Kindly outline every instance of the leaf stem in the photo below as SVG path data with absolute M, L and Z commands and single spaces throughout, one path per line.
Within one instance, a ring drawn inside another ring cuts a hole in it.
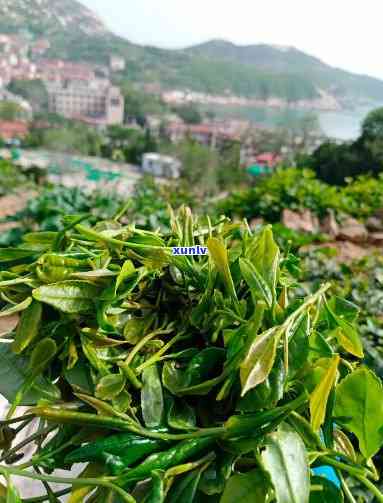
M 90 228 L 86 227 L 82 225 L 76 225 L 75 228 L 79 233 L 88 238 L 92 241 L 99 241 L 111 244 L 130 247 L 130 248 L 140 250 L 160 250 L 172 252 L 172 248 L 163 246 L 154 245 L 150 245 L 140 244 L 128 241 L 124 241 L 106 236 L 97 232 Z
M 49 433 L 57 428 L 57 425 L 53 425 L 42 430 L 38 431 L 18 444 L 14 447 L 8 451 L 0 458 L 0 462 L 2 462 L 11 456 L 11 455 L 16 453 L 21 449 L 33 441 L 39 438 L 39 437 L 48 435 Z
M 34 408 L 36 415 L 50 421 L 60 424 L 66 424 L 93 425 L 103 428 L 107 428 L 119 431 L 129 431 L 148 438 L 168 440 L 183 440 L 207 436 L 221 436 L 226 432 L 226 428 L 222 427 L 202 428 L 192 433 L 178 434 L 172 434 L 147 430 L 131 420 L 131 421 L 114 417 L 100 415 L 67 410 L 57 409 L 50 407 Z
M 181 335 L 177 335 L 174 337 L 155 354 L 147 360 L 142 364 L 136 368 L 136 373 L 139 374 L 146 368 L 149 367 L 158 361 L 161 357 L 170 347 L 183 338 L 183 336 Z
M 21 416 L 6 420 L 1 420 L 0 422 L 0 426 L 8 425 L 24 421 L 31 419 L 31 420 L 35 418 L 35 415 L 33 414 L 29 414 Z
M 104 478 L 68 478 L 45 475 L 36 474 L 15 468 L 0 466 L 0 472 L 5 476 L 14 475 L 30 479 L 69 485 L 76 486 L 92 486 L 97 487 L 102 486 L 111 489 L 120 495 L 125 503 L 136 503 L 136 500 L 129 494 L 120 487 L 111 482 L 111 481 Z
M 356 501 L 353 496 L 343 476 L 339 471 L 338 474 L 338 475 L 341 481 L 342 487 L 346 497 L 348 499 L 349 503 L 356 503 Z
M 125 362 L 125 363 L 129 367 L 132 362 L 135 356 L 150 340 L 158 335 L 165 335 L 171 332 L 172 331 L 166 330 L 157 330 L 148 334 L 138 343 L 137 343 L 129 354 Z
M 352 476 L 358 480 L 370 490 L 374 495 L 379 503 L 383 503 L 383 495 L 380 491 L 371 481 L 366 478 L 365 473 L 361 474 L 361 470 L 350 466 L 346 464 L 335 460 L 328 456 L 322 456 L 322 460 L 328 464 L 340 470 L 348 472 Z
M 287 318 L 281 326 L 281 328 L 288 328 L 293 321 L 303 313 L 304 313 L 307 308 L 313 304 L 315 304 L 319 298 L 321 298 L 331 286 L 331 283 L 325 283 L 319 290 L 313 294 L 298 308 Z

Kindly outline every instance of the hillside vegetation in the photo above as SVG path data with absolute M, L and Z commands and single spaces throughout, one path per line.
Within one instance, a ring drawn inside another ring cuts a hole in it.
M 321 90 L 342 101 L 359 100 L 373 100 L 378 101 L 383 99 L 383 81 L 369 77 L 357 75 L 334 68 L 316 58 L 294 48 L 280 48 L 262 44 L 246 46 L 238 46 L 226 41 L 215 40 L 182 50 L 168 50 L 134 44 L 110 32 L 94 13 L 74 0 L 57 1 L 39 0 L 0 0 L 0 32 L 29 32 L 35 37 L 48 37 L 53 47 L 47 56 L 75 60 L 83 60 L 106 65 L 111 54 L 119 54 L 127 59 L 127 71 L 119 76 L 123 79 L 141 83 L 158 82 L 164 88 L 190 89 L 201 92 L 219 94 L 229 93 L 240 96 L 261 99 L 275 97 L 293 101 L 317 98 Z

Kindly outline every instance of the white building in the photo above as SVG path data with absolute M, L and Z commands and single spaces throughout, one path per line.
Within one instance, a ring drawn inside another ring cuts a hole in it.
M 110 69 L 115 72 L 122 71 L 124 71 L 126 67 L 126 62 L 124 58 L 116 55 L 111 55 L 110 58 Z
M 143 155 L 142 162 L 142 169 L 143 173 L 150 174 L 157 177 L 174 178 L 179 178 L 182 165 L 180 161 L 172 157 L 158 154 L 159 153 L 147 153 Z

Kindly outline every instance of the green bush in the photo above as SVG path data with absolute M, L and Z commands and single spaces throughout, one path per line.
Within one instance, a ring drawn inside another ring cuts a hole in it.
M 0 160 L 0 197 L 3 196 L 8 195 L 16 189 L 21 188 L 28 188 L 27 185 L 29 183 L 28 178 L 20 169 L 9 162 L 4 160 Z
M 383 208 L 383 174 L 380 174 L 376 177 L 368 175 L 363 175 L 355 179 L 348 179 L 346 186 L 339 189 L 342 200 L 342 207 L 344 211 L 358 218 L 364 218 L 369 216 L 378 210 Z
M 269 222 L 276 222 L 280 220 L 283 210 L 287 208 L 296 211 L 307 208 L 319 216 L 324 216 L 329 208 L 336 210 L 341 208 L 341 200 L 337 189 L 319 181 L 311 170 L 295 168 L 278 168 L 271 176 L 267 176 L 257 180 L 255 187 L 243 191 L 235 192 L 219 205 L 219 210 L 229 216 L 240 216 L 250 219 L 254 217 L 262 217 Z
M 318 216 L 323 217 L 330 209 L 337 213 L 343 213 L 351 215 L 359 219 L 364 219 L 370 216 L 383 207 L 383 174 L 376 177 L 369 175 L 365 175 L 352 179 L 347 180 L 347 185 L 340 187 L 331 186 L 317 179 L 314 172 L 310 170 L 297 168 L 279 168 L 272 175 L 264 177 L 256 181 L 256 185 L 249 189 L 235 192 L 218 205 L 218 210 L 230 216 L 237 216 L 249 218 L 262 217 L 269 222 L 279 222 L 284 208 L 296 211 L 308 209 Z

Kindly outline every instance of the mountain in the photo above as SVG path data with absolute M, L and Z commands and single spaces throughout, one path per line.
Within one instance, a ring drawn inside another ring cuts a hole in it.
M 330 66 L 318 59 L 292 47 L 273 46 L 264 44 L 240 46 L 224 40 L 215 40 L 180 50 L 167 50 L 154 47 L 137 45 L 113 34 L 93 12 L 75 0 L 0 0 L 0 32 L 27 32 L 35 37 L 43 36 L 51 41 L 51 48 L 48 57 L 88 61 L 106 65 L 111 54 L 122 55 L 127 61 L 126 70 L 118 76 L 118 80 L 139 83 L 159 83 L 163 89 L 188 89 L 203 93 L 219 95 L 232 95 L 263 100 L 279 98 L 287 102 L 295 102 L 299 100 L 310 100 L 313 104 L 324 98 L 346 104 L 371 101 L 383 102 L 383 81 L 363 75 L 358 75 Z
M 286 46 L 275 46 L 262 44 L 254 45 L 239 45 L 223 40 L 212 40 L 186 49 L 187 53 L 206 58 L 249 65 L 255 65 L 265 70 L 276 72 L 284 72 L 291 73 L 300 72 L 304 69 L 314 67 L 326 66 L 322 61 L 292 47 Z
M 47 38 L 58 34 L 71 33 L 77 30 L 80 33 L 86 35 L 101 35 L 107 33 L 107 29 L 103 23 L 96 14 L 75 0 L 0 0 L 0 29 L 2 33 L 10 33 L 20 31 L 28 31 L 35 35 L 42 36 Z
M 275 73 L 291 74 L 306 78 L 316 87 L 324 90 L 340 98 L 354 98 L 358 99 L 365 98 L 381 101 L 383 97 L 383 81 L 372 77 L 356 74 L 332 67 L 324 62 L 293 47 L 283 46 L 276 46 L 261 44 L 240 46 L 224 40 L 213 40 L 189 48 L 185 51 L 195 56 L 214 61 L 223 61 L 229 64 L 239 64 L 254 67 L 260 70 Z

